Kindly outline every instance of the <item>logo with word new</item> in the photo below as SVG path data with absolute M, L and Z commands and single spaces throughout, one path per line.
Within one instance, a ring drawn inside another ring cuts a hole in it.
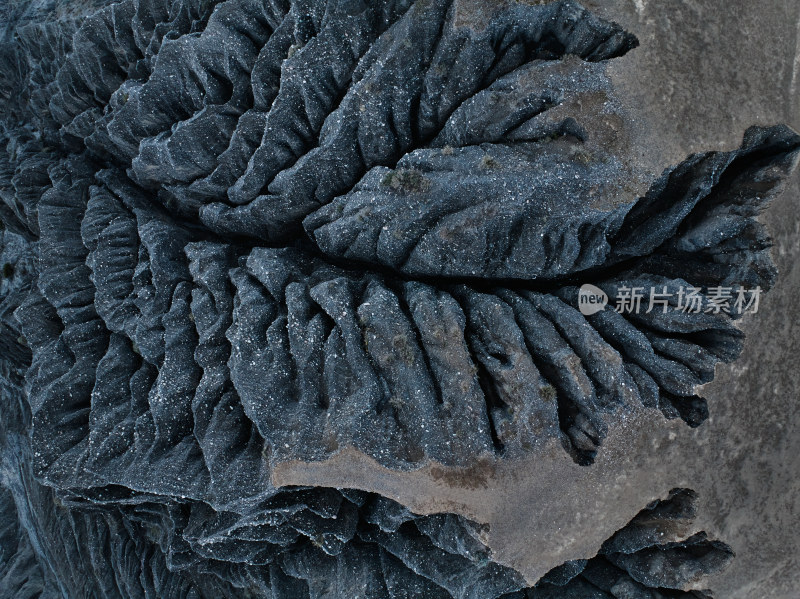
M 580 287 L 578 299 L 579 303 L 579 310 L 583 315 L 588 316 L 595 314 L 603 310 L 608 303 L 608 296 L 602 289 L 590 284 L 585 284 Z

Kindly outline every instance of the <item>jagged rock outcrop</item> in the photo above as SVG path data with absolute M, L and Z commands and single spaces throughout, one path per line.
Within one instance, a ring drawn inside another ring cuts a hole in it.
M 618 597 L 677 597 L 693 591 L 684 575 L 718 570 L 731 551 L 697 532 L 665 546 L 617 547 L 627 528 L 585 564 L 571 563 L 530 590 L 515 571 L 493 562 L 478 525 L 453 514 L 420 517 L 376 494 L 320 488 L 277 489 L 270 480 L 272 467 L 287 460 L 318 461 L 350 447 L 393 469 L 408 470 L 432 461 L 459 468 L 483 458 L 516 459 L 556 440 L 581 464 L 591 465 L 614 418 L 645 405 L 699 427 L 710 410 L 695 389 L 741 353 L 740 308 L 689 313 L 676 308 L 626 314 L 609 309 L 585 317 L 578 308 L 578 286 L 588 282 L 615 298 L 622 288 L 697 289 L 704 309 L 714 288 L 769 288 L 775 280 L 767 233 L 755 218 L 796 162 L 800 136 L 785 127 L 750 129 L 738 151 L 697 154 L 664 172 L 641 198 L 627 184 L 637 173 L 626 156 L 625 115 L 605 74 L 607 63 L 636 47 L 636 38 L 570 0 L 546 3 L 447 1 L 124 0 L 103 5 L 22 4 L 2 15 L 0 169 L 3 269 L 0 335 L 8 411 L 4 492 L 3 548 L 2 571 L 21 597 L 58 592 L 69 596 L 494 597 L 516 592 L 539 597 Z M 689 501 L 683 490 L 650 511 Z M 665 564 L 658 574 L 645 570 L 656 558 Z

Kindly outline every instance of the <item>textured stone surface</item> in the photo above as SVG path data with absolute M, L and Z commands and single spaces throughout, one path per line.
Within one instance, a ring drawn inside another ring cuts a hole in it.
M 716 580 L 729 594 L 783 583 L 752 555 L 753 539 L 734 528 L 746 507 L 709 472 L 737 470 L 730 443 L 758 443 L 763 436 L 736 437 L 740 398 L 724 390 L 710 408 L 696 390 L 743 350 L 736 314 L 621 317 L 609 311 L 585 318 L 576 309 L 576 285 L 589 280 L 612 295 L 620 285 L 774 285 L 766 230 L 754 219 L 792 167 L 800 138 L 786 128 L 750 129 L 737 151 L 746 124 L 782 122 L 747 113 L 753 102 L 739 103 L 730 124 L 680 102 L 701 90 L 679 85 L 680 74 L 705 75 L 692 15 L 670 14 L 666 32 L 649 20 L 648 5 L 597 9 L 626 23 L 647 47 L 631 51 L 636 39 L 572 3 L 326 2 L 269 3 L 229 0 L 217 3 L 20 4 L 4 14 L 3 65 L 6 152 L 0 163 L 4 257 L 2 346 L 8 385 L 3 502 L 17 502 L 3 538 L 20 540 L 7 569 L 29 568 L 32 593 L 123 593 L 174 596 L 287 593 L 291 596 L 496 596 L 541 582 L 529 596 L 585 597 L 587 583 L 603 597 L 652 596 L 640 586 L 697 589 L 695 575 L 718 571 L 731 549 L 687 533 L 675 548 L 631 552 L 614 547 L 641 506 L 672 488 L 699 489 L 712 536 L 749 546 L 745 574 Z M 126 551 L 153 570 L 153 579 L 132 583 Z M 84 547 L 93 555 L 87 579 L 66 567 Z M 670 64 L 673 41 L 691 59 Z M 740 479 L 746 489 L 755 481 L 753 466 Z M 664 108 L 682 120 L 675 134 Z M 77 543 L 64 545 L 67 520 Z M 755 84 L 736 76 L 734 91 Z M 671 90 L 663 107 L 654 89 Z M 20 375 L 29 362 L 23 400 Z

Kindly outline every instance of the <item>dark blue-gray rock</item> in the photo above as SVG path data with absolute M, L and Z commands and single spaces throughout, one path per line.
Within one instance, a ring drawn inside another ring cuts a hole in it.
M 0 287 L 1 478 L 2 596 L 133 597 L 698 597 L 697 580 L 725 566 L 732 551 L 700 531 L 680 531 L 665 545 L 651 527 L 690 520 L 691 491 L 677 491 L 609 539 L 598 558 L 569 561 L 535 585 L 493 556 L 482 525 L 456 513 L 421 515 L 374 493 L 320 487 L 278 488 L 272 474 L 283 463 L 320 461 L 354 450 L 393 472 L 408 472 L 430 463 L 456 468 L 532 455 L 556 441 L 581 465 L 591 465 L 615 420 L 644 407 L 700 427 L 712 410 L 696 390 L 713 378 L 716 364 L 735 360 L 742 350 L 741 311 L 691 314 L 679 311 L 581 314 L 577 287 L 589 282 L 616 298 L 622 288 L 700 288 L 707 306 L 713 287 L 769 288 L 776 279 L 765 228 L 755 219 L 796 163 L 800 137 L 787 127 L 750 128 L 739 150 L 695 154 L 664 172 L 641 198 L 634 190 L 644 175 L 634 162 L 624 125 L 628 115 L 607 75 L 609 63 L 636 47 L 635 37 L 570 0 L 545 3 L 450 1 L 266 0 L 134 0 L 64 3 L 39 1 L 16 4 L 0 14 L 2 280 Z

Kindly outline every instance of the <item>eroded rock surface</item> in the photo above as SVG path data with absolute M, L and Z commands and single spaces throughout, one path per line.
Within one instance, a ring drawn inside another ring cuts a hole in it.
M 227 0 L 219 2 L 123 0 L 106 6 L 23 3 L 3 16 L 0 190 L 4 257 L 0 332 L 8 413 L 2 501 L 16 506 L 2 537 L 17 544 L 8 572 L 30 572 L 31 592 L 105 596 L 496 597 L 515 591 L 538 597 L 631 597 L 671 597 L 694 591 L 694 575 L 717 570 L 731 552 L 698 532 L 664 548 L 616 546 L 622 530 L 587 564 L 569 563 L 531 590 L 516 572 L 493 561 L 478 525 L 456 515 L 417 516 L 376 494 L 320 488 L 279 489 L 271 481 L 272 467 L 291 460 L 316 461 L 353 448 L 395 471 L 434 462 L 450 467 L 527 456 L 555 440 L 580 464 L 591 465 L 616 417 L 646 407 L 699 427 L 710 410 L 695 388 L 712 380 L 716 363 L 734 361 L 743 347 L 737 311 L 580 314 L 577 287 L 590 282 L 614 298 L 621 287 L 699 288 L 704 308 L 713 287 L 769 288 L 775 280 L 767 233 L 756 218 L 795 163 L 800 137 L 787 127 L 751 128 L 738 151 L 697 154 L 664 172 L 640 198 L 631 183 L 643 176 L 629 155 L 624 112 L 606 76 L 606 64 L 636 47 L 636 38 L 569 0 L 545 3 L 299 1 Z M 683 490 L 650 511 L 690 500 Z

